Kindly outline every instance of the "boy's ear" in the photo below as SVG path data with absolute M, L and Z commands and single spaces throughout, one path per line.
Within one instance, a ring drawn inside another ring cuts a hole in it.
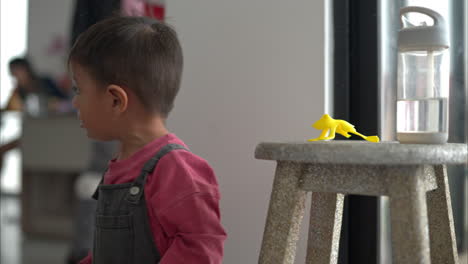
M 111 96 L 112 104 L 112 108 L 116 110 L 120 113 L 124 112 L 127 109 L 128 105 L 128 95 L 126 91 L 120 86 L 111 84 L 107 87 L 107 91 Z

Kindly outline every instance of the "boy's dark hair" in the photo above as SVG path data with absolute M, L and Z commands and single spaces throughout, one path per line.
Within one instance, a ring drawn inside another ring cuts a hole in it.
M 132 90 L 148 110 L 157 113 L 166 118 L 173 107 L 174 101 L 179 89 L 183 65 L 182 51 L 175 31 L 165 23 L 146 17 L 112 17 L 96 24 L 80 35 L 71 50 L 69 57 L 69 63 L 76 63 L 85 68 L 90 75 L 98 82 L 103 85 L 115 84 Z

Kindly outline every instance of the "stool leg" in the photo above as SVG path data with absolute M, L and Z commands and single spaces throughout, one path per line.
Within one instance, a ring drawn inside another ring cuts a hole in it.
M 283 162 L 279 161 L 276 170 L 266 223 L 264 232 L 262 245 L 258 263 L 263 264 L 293 264 L 296 251 L 296 243 L 298 239 L 301 222 L 303 217 L 306 197 L 306 192 L 298 188 L 302 175 L 302 165 L 292 162 Z
M 424 183 L 422 166 L 407 166 L 394 169 L 395 174 L 392 181 L 390 197 L 390 208 L 392 236 L 393 258 L 393 263 L 398 264 L 430 264 L 429 242 L 428 221 L 426 199 L 426 189 Z
M 306 261 L 307 264 L 336 264 L 338 259 L 338 253 L 342 219 L 344 195 L 342 194 L 312 192 L 312 198 L 309 229 L 308 246 Z
M 458 256 L 457 252 L 451 201 L 450 193 L 446 169 L 445 165 L 436 165 L 434 169 L 437 182 L 437 189 L 427 193 L 429 224 L 430 240 L 431 258 L 432 264 L 447 264 L 458 263 Z

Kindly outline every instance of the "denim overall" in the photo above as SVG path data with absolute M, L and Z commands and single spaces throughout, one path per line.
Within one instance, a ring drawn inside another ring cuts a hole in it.
M 160 159 L 166 154 L 173 150 L 180 149 L 188 150 L 181 145 L 173 144 L 168 144 L 161 149 L 156 155 L 146 162 L 140 174 L 133 182 L 121 184 L 114 184 L 106 185 L 101 183 L 92 197 L 98 201 L 96 215 L 93 254 L 93 264 L 150 264 L 158 263 L 161 257 L 154 242 L 149 222 L 149 218 L 144 193 L 144 188 L 147 176 L 151 174 Z

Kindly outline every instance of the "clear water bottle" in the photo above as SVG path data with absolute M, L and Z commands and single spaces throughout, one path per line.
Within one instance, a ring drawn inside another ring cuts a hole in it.
M 400 143 L 442 144 L 447 142 L 448 136 L 448 111 L 449 89 L 449 55 L 448 50 L 449 44 L 446 25 L 442 16 L 433 10 L 421 7 L 405 7 L 400 10 L 400 15 L 402 22 L 402 26 L 398 36 L 398 50 L 399 54 L 398 63 L 397 119 L 397 138 Z M 421 14 L 430 19 L 429 23 L 425 22 L 421 23 Z

